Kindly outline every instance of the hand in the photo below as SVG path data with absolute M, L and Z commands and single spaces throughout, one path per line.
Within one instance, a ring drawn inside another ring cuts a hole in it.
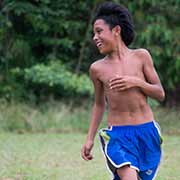
M 109 81 L 109 85 L 110 89 L 118 91 L 123 91 L 134 87 L 138 87 L 140 82 L 140 79 L 136 77 L 132 76 L 115 76 L 117 77 L 113 78 Z
M 83 147 L 82 147 L 81 151 L 81 155 L 84 160 L 89 161 L 87 160 L 92 160 L 93 158 L 92 154 L 91 156 L 91 151 L 93 147 L 93 145 L 94 145 L 92 141 L 87 141 Z

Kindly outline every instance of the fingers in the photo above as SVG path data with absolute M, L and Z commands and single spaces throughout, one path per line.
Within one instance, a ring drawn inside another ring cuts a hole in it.
M 88 148 L 84 146 L 81 151 L 81 155 L 84 160 L 89 161 L 87 160 L 92 160 L 93 158 L 91 154 L 90 153 L 90 149 L 88 149 Z
M 110 89 L 117 92 L 127 90 L 129 88 L 126 86 L 115 86 L 117 87 L 112 87 L 114 88 Z
M 112 90 L 119 91 L 123 91 L 129 89 L 131 86 L 131 82 L 129 81 L 129 77 L 125 76 L 120 76 L 116 75 L 115 77 L 109 80 L 109 88 Z
M 111 80 L 110 80 L 109 84 L 109 88 L 112 90 L 122 91 L 126 89 L 127 89 L 126 84 L 125 78 L 124 80 L 123 77 L 117 77 L 119 78 L 115 78 Z
M 122 83 L 125 83 L 125 80 L 123 76 L 117 76 L 109 80 L 109 85 L 110 89 L 113 89 L 115 87 L 113 86 L 120 85 L 121 87 Z
M 110 83 L 109 84 L 109 88 L 112 89 L 116 88 L 117 87 L 121 87 L 125 85 L 124 82 L 125 84 L 124 80 L 116 80 Z
M 122 85 L 118 84 L 116 85 L 115 85 L 110 88 L 111 90 L 122 91 L 127 89 L 127 86 L 123 84 Z
M 113 83 L 115 81 L 124 79 L 123 78 L 123 76 L 120 76 L 116 75 L 116 76 L 110 79 L 109 82 L 109 83 Z

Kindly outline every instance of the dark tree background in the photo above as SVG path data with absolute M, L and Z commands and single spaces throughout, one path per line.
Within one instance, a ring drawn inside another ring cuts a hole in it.
M 0 80 L 1 84 L 0 89 L 0 96 L 9 99 L 14 98 L 27 99 L 31 98 L 40 99 L 45 99 L 52 95 L 59 98 L 86 98 L 91 97 L 93 92 L 91 83 L 88 77 L 88 70 L 91 63 L 100 57 L 92 42 L 92 29 L 91 22 L 96 6 L 100 3 L 105 1 L 101 0 L 45 0 L 0 0 Z M 180 14 L 178 10 L 180 9 L 180 0 L 143 0 L 133 1 L 129 0 L 125 1 L 117 0 L 113 2 L 123 3 L 131 12 L 135 23 L 136 37 L 134 42 L 130 48 L 147 48 L 151 53 L 157 70 L 167 95 L 166 103 L 176 105 L 180 100 L 180 58 L 179 54 L 180 34 L 180 29 L 179 24 Z

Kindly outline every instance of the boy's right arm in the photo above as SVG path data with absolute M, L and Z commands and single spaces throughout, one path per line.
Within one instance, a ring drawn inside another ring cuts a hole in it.
M 105 102 L 104 91 L 102 82 L 98 79 L 97 74 L 97 69 L 95 64 L 92 64 L 90 68 L 90 76 L 94 86 L 95 95 L 95 99 L 93 107 L 91 116 L 90 125 L 87 137 L 86 142 L 82 148 L 81 153 L 83 159 L 86 160 L 91 160 L 92 158 L 91 152 L 94 142 L 94 140 L 97 130 L 102 119 L 103 114 L 105 107 Z

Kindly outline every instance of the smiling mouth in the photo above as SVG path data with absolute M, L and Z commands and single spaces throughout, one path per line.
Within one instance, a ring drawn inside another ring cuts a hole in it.
M 96 44 L 97 48 L 101 48 L 102 44 L 101 42 L 97 42 Z

